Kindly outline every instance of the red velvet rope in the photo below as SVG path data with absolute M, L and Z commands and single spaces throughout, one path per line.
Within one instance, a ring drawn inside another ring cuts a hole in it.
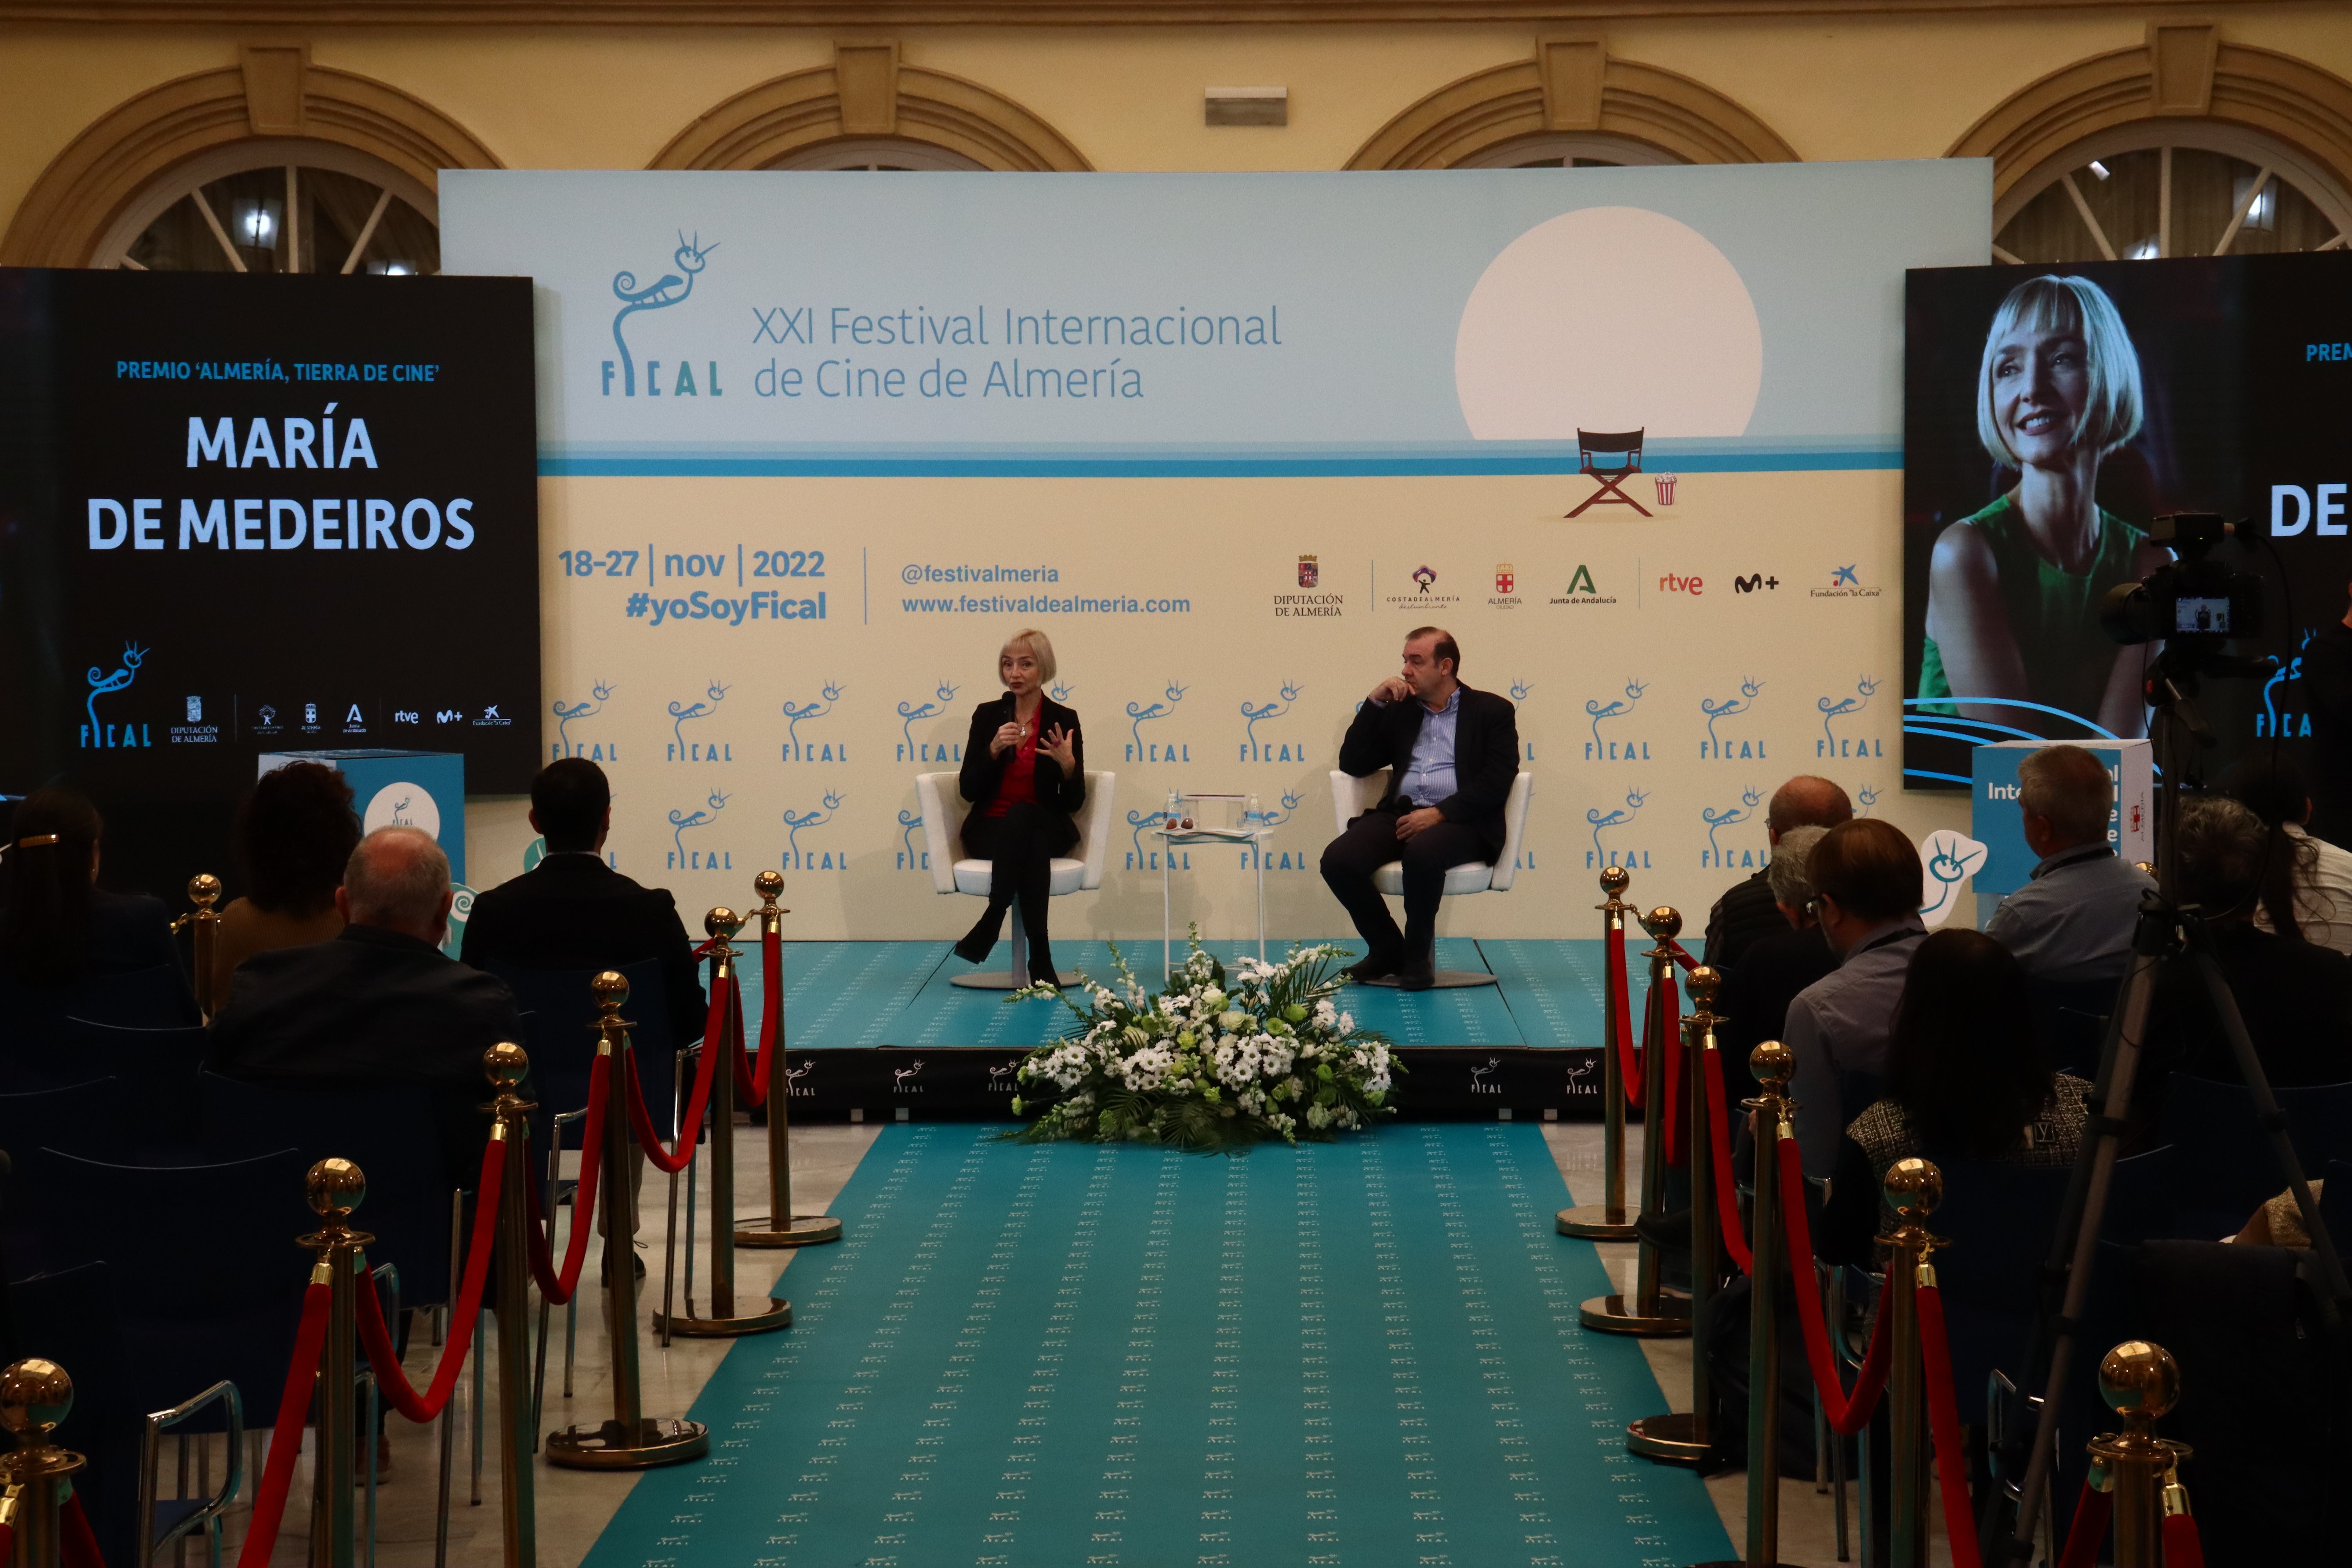
M 1683 1144 L 1686 1119 L 1683 1060 L 1685 1050 L 1681 1038 L 1678 984 L 1670 969 L 1659 984 L 1664 989 L 1662 1005 L 1649 1015 L 1662 1034 L 1663 1079 L 1664 1088 L 1661 1110 L 1664 1160 L 1668 1165 L 1680 1169 L 1687 1155 Z
M 506 1162 L 507 1143 L 494 1138 L 488 1142 L 478 1184 L 474 1223 L 460 1289 L 452 1308 L 449 1330 L 439 1363 L 425 1394 L 419 1395 L 408 1383 L 394 1343 L 382 1314 L 381 1301 L 372 1285 L 364 1282 L 357 1292 L 356 1317 L 360 1339 L 376 1373 L 379 1386 L 394 1410 L 413 1423 L 426 1424 L 437 1418 L 450 1397 L 467 1356 L 488 1275 Z
M 1621 925 L 1612 924 L 1606 935 L 1604 1031 L 1612 1037 L 1619 1056 L 1622 1089 L 1629 1106 L 1638 1108 L 1642 1103 L 1643 1062 L 1634 1048 L 1630 1014 L 1630 986 L 1626 965 L 1625 934 Z
M 762 968 L 763 1015 L 760 1036 L 757 1071 L 757 1083 L 760 1099 L 754 1103 L 764 1103 L 770 1079 L 770 1068 L 774 1051 L 782 1038 L 783 995 L 781 930 L 762 931 Z
M 723 991 L 714 997 L 714 1021 L 705 1039 L 694 1086 L 688 1102 L 676 1152 L 667 1150 L 646 1105 L 641 1086 L 635 1072 L 626 1073 L 626 1110 L 634 1131 L 649 1163 L 667 1175 L 683 1172 L 691 1162 L 719 1059 L 729 1051 L 727 1042 L 719 1039 L 715 1016 L 726 1004 Z
M 1953 1563 L 1971 1565 L 1981 1562 L 1967 1476 L 1967 1458 L 1957 1407 L 1947 1332 L 1938 1288 L 1922 1283 L 1916 1290 L 1925 1388 L 1937 1468 L 1944 1505 L 1945 1527 Z M 2181 1564 L 2168 1563 L 2168 1568 L 2181 1568 Z
M 593 1222 L 601 1173 L 603 1137 L 609 1097 L 608 1076 L 599 1071 L 592 1078 L 589 1100 L 583 1124 L 583 1150 L 581 1170 L 572 1206 L 573 1223 L 562 1271 L 559 1275 L 551 1261 L 549 1223 L 543 1214 L 537 1181 L 527 1181 L 529 1216 L 526 1237 L 530 1269 L 544 1299 L 551 1305 L 564 1305 L 572 1299 L 594 1228 Z M 530 1146 L 526 1141 L 524 1165 L 526 1172 L 537 1171 Z
M 1695 957 L 1675 939 L 1664 939 L 1663 944 L 1669 951 L 1675 961 L 1680 967 L 1686 971 L 1698 967 L 1699 961 Z
M 1811 1271 L 1814 1258 L 1804 1197 L 1805 1186 L 1799 1146 L 1794 1139 L 1773 1137 L 1778 1143 L 1784 1220 L 1793 1272 L 1798 1275 L 1796 1296 L 1808 1360 L 1830 1426 L 1841 1435 L 1851 1436 L 1864 1429 L 1884 1388 L 1890 1357 L 1889 1311 L 1879 1311 L 1872 1341 L 1852 1392 L 1846 1393 L 1833 1359 L 1819 1290 Z M 1769 1282 L 1758 1281 L 1758 1289 L 1769 1288 Z
M 101 1551 L 82 1506 L 79 1495 L 78 1491 L 67 1499 L 61 1510 L 61 1553 L 64 1568 L 105 1568 Z
M 1704 1086 L 1707 1100 L 1714 1150 L 1713 1167 L 1718 1222 L 1725 1251 L 1743 1274 L 1753 1274 L 1752 1253 L 1738 1220 L 1739 1210 L 1733 1170 L 1727 1099 L 1719 1051 L 1706 1049 L 1707 1076 Z
M 2093 1568 L 2107 1532 L 2113 1507 L 2113 1493 L 2097 1489 L 2086 1480 L 2074 1514 L 2060 1568 Z
M 739 1099 L 746 1109 L 758 1109 L 765 1101 L 769 1056 L 763 1051 L 759 1058 L 756 1069 L 746 1051 L 740 982 L 730 973 L 730 987 L 732 1005 L 730 1010 L 728 1052 L 731 1064 Z
M 2162 1542 L 2165 1568 L 2204 1568 L 2200 1537 L 2193 1515 L 2184 1513 L 2166 1515 L 2162 1524 Z
M 306 1424 L 306 1417 L 327 1331 L 331 1287 L 321 1281 L 308 1285 L 288 1379 L 273 1426 L 268 1455 L 257 1489 L 249 1529 L 237 1558 L 238 1568 L 265 1568 L 274 1552 Z

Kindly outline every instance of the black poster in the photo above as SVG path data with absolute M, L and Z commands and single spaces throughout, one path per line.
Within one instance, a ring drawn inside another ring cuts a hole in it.
M 2141 579 L 2166 559 L 2146 538 L 2153 520 L 2168 512 L 2212 512 L 2243 527 L 2212 558 L 2263 582 L 2261 625 L 2231 650 L 2277 660 L 2268 675 L 2207 680 L 2200 699 L 2218 742 L 2204 766 L 2212 778 L 2257 744 L 2302 751 L 2314 731 L 2300 657 L 2313 631 L 2345 618 L 2352 542 L 2352 253 L 2326 253 L 1919 270 L 1907 274 L 1905 465 L 1906 783 L 1915 787 L 1966 787 L 1971 742 L 2028 737 L 2065 740 L 2146 734 L 2137 679 L 2159 645 L 2118 646 L 2096 626 L 2096 603 L 2111 586 Z M 2070 494 L 2096 507 L 2095 536 L 2056 525 Z
M 531 286 L 525 279 L 334 277 L 0 269 L 0 795 L 66 782 L 89 794 L 110 816 L 185 810 L 193 822 L 219 821 L 269 752 L 381 748 L 463 753 L 468 793 L 521 792 L 536 765 L 540 646 Z

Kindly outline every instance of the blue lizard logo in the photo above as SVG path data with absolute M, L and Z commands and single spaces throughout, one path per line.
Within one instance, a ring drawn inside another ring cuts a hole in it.
M 647 288 L 639 289 L 634 273 L 625 270 L 615 275 L 613 285 L 614 295 L 624 302 L 613 320 L 613 335 L 623 362 L 625 395 L 636 395 L 634 362 L 623 331 L 624 321 L 634 313 L 681 304 L 690 296 L 695 280 L 707 264 L 708 256 L 718 247 L 717 243 L 702 246 L 698 234 L 691 241 L 681 231 L 673 259 L 681 273 L 667 273 Z

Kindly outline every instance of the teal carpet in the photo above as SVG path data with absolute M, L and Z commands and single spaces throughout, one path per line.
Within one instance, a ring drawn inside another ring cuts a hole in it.
M 956 987 L 951 977 L 972 971 L 939 942 L 815 942 L 785 945 L 788 1039 L 792 1049 L 1019 1046 L 1036 1044 L 1060 1031 L 1059 1010 L 1045 1003 L 1004 1004 L 1003 994 Z M 1601 942 L 1446 938 L 1438 942 L 1438 967 L 1494 972 L 1497 985 L 1414 994 L 1378 986 L 1351 990 L 1348 1003 L 1361 1023 L 1409 1046 L 1592 1047 L 1601 1043 Z M 1112 973 L 1108 945 L 1099 942 L 1057 942 L 1055 957 L 1064 969 L 1103 978 Z M 754 1039 L 761 1012 L 760 951 L 748 942 L 740 963 L 749 1028 Z M 1153 941 L 1122 946 L 1138 976 L 1156 986 L 1160 973 L 1160 943 Z M 1256 952 L 1255 942 L 1216 942 L 1205 945 L 1227 962 Z M 1267 956 L 1279 960 L 1286 944 L 1268 942 Z M 1003 945 L 987 968 L 1003 968 Z
M 963 1564 L 1402 1568 L 1661 1568 L 1733 1553 L 1696 1477 L 1627 1458 L 1622 1427 L 1664 1403 L 1636 1344 L 1580 1329 L 1577 1303 L 1608 1289 L 1591 1246 L 1556 1236 L 1551 1216 L 1568 1196 L 1538 1129 L 1522 1125 L 1409 1124 L 1347 1143 L 1217 1160 L 1139 1148 L 992 1144 L 984 1128 L 887 1127 L 836 1203 L 846 1240 L 797 1255 L 784 1277 L 799 1317 L 793 1331 L 734 1344 L 691 1414 L 713 1431 L 709 1461 L 643 1475 L 588 1559 L 589 1568 L 961 1568 Z

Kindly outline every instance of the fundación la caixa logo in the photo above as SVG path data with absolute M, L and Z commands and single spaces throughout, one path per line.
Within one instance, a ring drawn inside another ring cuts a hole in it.
M 622 396 L 639 396 L 637 366 L 623 328 L 632 315 L 682 304 L 688 299 L 717 243 L 703 245 L 698 233 L 691 240 L 681 231 L 672 259 L 677 270 L 665 273 L 649 285 L 640 288 L 635 273 L 624 269 L 613 280 L 614 294 L 624 302 L 614 317 L 612 331 L 620 361 L 605 360 L 601 364 L 602 394 L 613 396 L 616 367 L 620 374 Z M 708 362 L 704 380 L 698 384 L 692 361 L 678 361 L 667 395 L 662 384 L 660 360 L 648 359 L 645 364 L 645 396 L 722 396 L 716 361 Z

